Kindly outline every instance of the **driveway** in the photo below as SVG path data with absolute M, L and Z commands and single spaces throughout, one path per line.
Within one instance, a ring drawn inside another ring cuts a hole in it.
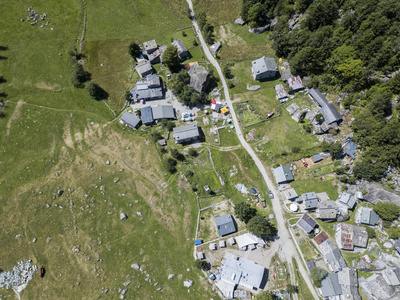
M 219 64 L 209 51 L 208 47 L 203 38 L 202 34 L 194 17 L 194 12 L 192 2 L 191 0 L 186 0 L 192 12 L 193 20 L 193 25 L 196 30 L 204 52 L 207 58 L 213 65 L 216 69 L 221 80 L 224 89 L 225 99 L 229 106 L 232 119 L 236 128 L 237 135 L 242 145 L 252 158 L 262 175 L 268 187 L 273 193 L 275 195 L 274 199 L 271 199 L 277 223 L 279 238 L 280 243 L 284 244 L 283 252 L 289 263 L 291 266 L 291 258 L 294 257 L 297 261 L 299 270 L 315 299 L 319 299 L 319 297 L 315 290 L 314 286 L 310 279 L 309 275 L 302 263 L 300 257 L 292 240 L 289 232 L 285 225 L 285 222 L 280 201 L 280 193 L 269 177 L 264 166 L 251 147 L 245 140 L 230 98 L 228 87 Z M 294 276 L 292 266 L 291 269 L 291 276 Z

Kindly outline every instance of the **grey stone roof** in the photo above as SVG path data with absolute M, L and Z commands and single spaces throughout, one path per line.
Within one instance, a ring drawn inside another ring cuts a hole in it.
M 300 196 L 303 198 L 303 201 L 312 200 L 317 200 L 318 202 L 318 198 L 315 192 L 307 192 L 309 193 L 304 193 Z
M 268 58 L 264 56 L 254 61 L 252 61 L 252 68 L 255 74 L 261 74 L 270 71 L 278 71 L 278 69 L 274 58 Z
M 174 139 L 178 142 L 183 141 L 187 139 L 191 139 L 200 137 L 200 134 L 199 129 L 197 123 L 193 123 L 195 124 L 190 124 L 178 127 L 173 128 L 173 133 Z
M 130 127 L 134 129 L 137 129 L 139 124 L 140 124 L 141 120 L 135 115 L 134 115 L 127 111 L 121 116 L 120 120 L 126 124 Z
M 152 88 L 161 87 L 161 83 L 160 76 L 157 74 L 148 74 L 145 79 L 147 84 L 149 88 Z
M 156 50 L 157 48 L 157 44 L 155 40 L 151 40 L 143 43 L 144 49 L 148 54 L 149 54 Z
M 178 56 L 181 58 L 185 58 L 187 57 L 181 57 L 181 54 L 183 54 L 183 56 L 186 56 L 188 51 L 188 50 L 184 44 L 181 39 L 176 39 L 171 43 L 177 48 L 178 54 Z
M 138 81 L 134 88 L 130 91 L 132 99 L 141 99 L 148 100 L 160 98 L 163 96 L 163 92 L 162 87 L 160 87 L 150 88 L 147 83 L 147 82 L 142 81 Z
M 150 106 L 146 106 L 146 107 L 141 108 L 141 115 L 143 124 L 147 125 L 153 123 L 153 121 L 152 110 Z
M 213 217 L 217 228 L 218 233 L 220 236 L 224 236 L 235 232 L 237 231 L 236 228 L 235 223 L 231 215 L 229 214 L 225 214 L 225 215 Z
M 309 270 L 310 271 L 314 268 L 316 267 L 315 261 L 310 261 L 306 263 L 307 267 Z
M 317 213 L 317 218 L 321 219 L 332 220 L 336 219 L 337 213 L 337 205 L 335 201 L 326 200 L 328 201 L 323 201 L 319 203 L 319 205 Z
M 135 68 L 138 73 L 140 77 L 143 77 L 147 75 L 152 73 L 152 67 L 150 62 L 146 60 L 143 60 L 136 64 Z
M 306 233 L 310 233 L 317 225 L 317 222 L 313 219 L 307 214 L 304 214 L 299 220 L 297 223 L 297 225 L 303 229 Z
M 353 209 L 355 204 L 356 204 L 356 200 L 354 196 L 350 194 L 346 193 L 342 193 L 338 201 L 347 207 L 347 208 L 352 209 Z
M 389 299 L 393 296 L 394 292 L 391 286 L 389 286 L 381 275 L 375 274 L 370 277 L 365 280 L 367 281 L 362 282 L 361 285 L 364 291 L 364 295 L 365 293 L 369 299 L 371 299 L 368 295 L 368 294 L 372 296 L 376 299 L 383 300 Z
M 158 106 L 152 107 L 152 111 L 153 117 L 154 120 L 167 119 L 174 119 L 176 118 L 175 113 L 175 111 L 172 105 L 160 105 L 162 106 Z
M 342 118 L 340 114 L 336 108 L 333 103 L 329 102 L 322 94 L 318 89 L 313 88 L 309 90 L 309 94 L 321 107 L 321 112 L 323 115 L 326 123 L 329 124 L 342 120 Z
M 395 241 L 393 244 L 394 247 L 399 254 L 400 254 L 400 238 L 396 240 Z
M 329 297 L 333 296 L 340 295 L 342 294 L 342 290 L 338 280 L 338 274 L 336 273 L 329 273 L 321 282 L 321 292 L 324 298 L 325 297 Z
M 294 181 L 294 178 L 292 174 L 291 170 L 289 166 L 284 166 L 280 165 L 280 166 L 274 169 L 273 168 L 273 173 L 277 182 L 277 184 L 286 183 L 293 181 Z
M 208 77 L 209 73 L 206 68 L 203 67 L 198 64 L 193 64 L 190 68 L 188 72 L 188 73 L 190 77 L 190 82 L 189 86 L 193 88 L 196 92 L 200 93 L 201 92 L 206 88 L 208 81 Z
M 320 153 L 313 155 L 312 158 L 314 163 L 318 162 L 322 160 L 323 160 L 323 159 Z
M 308 210 L 316 209 L 318 206 L 318 200 L 314 199 L 310 200 L 306 200 L 305 203 L 305 209 Z

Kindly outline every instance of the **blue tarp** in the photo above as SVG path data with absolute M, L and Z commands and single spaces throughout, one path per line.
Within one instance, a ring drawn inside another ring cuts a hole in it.
M 197 245 L 201 245 L 202 244 L 202 240 L 201 239 L 197 239 L 196 241 L 195 239 L 195 243 L 196 247 Z

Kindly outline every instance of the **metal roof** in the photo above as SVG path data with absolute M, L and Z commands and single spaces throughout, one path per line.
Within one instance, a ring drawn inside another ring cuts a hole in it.
M 374 212 L 372 208 L 361 207 L 361 216 L 360 223 L 363 224 L 374 226 L 378 224 L 379 218 L 378 214 L 375 212 Z
M 127 111 L 121 116 L 120 120 L 122 121 L 130 127 L 134 129 L 137 129 L 137 127 L 140 123 L 141 122 L 140 118 L 139 118 L 135 115 L 134 115 Z
M 287 82 L 291 89 L 294 91 L 300 90 L 304 88 L 304 86 L 301 80 L 300 76 L 293 76 L 287 80 Z
M 226 215 L 219 216 L 215 216 L 214 219 L 217 229 L 218 233 L 220 236 L 224 236 L 235 232 L 237 231 L 234 220 L 230 214 L 224 214 Z
M 153 117 L 154 120 L 167 119 L 174 119 L 176 118 L 175 113 L 175 111 L 172 105 L 163 105 L 159 106 L 156 106 L 152 107 L 152 111 Z
M 323 160 L 323 159 L 320 153 L 313 155 L 312 158 L 314 163 L 318 162 L 322 160 Z
M 152 110 L 150 106 L 146 106 L 146 107 L 141 108 L 141 112 L 142 122 L 147 125 L 153 123 L 153 121 Z
M 254 61 L 252 61 L 252 69 L 255 74 L 261 74 L 270 71 L 278 71 L 278 69 L 274 58 L 268 58 L 264 56 Z
M 342 193 L 338 201 L 346 206 L 350 209 L 353 209 L 355 204 L 356 204 L 356 200 L 354 196 L 350 194 L 346 193 Z
M 342 147 L 343 147 L 344 153 L 348 155 L 353 159 L 355 159 L 357 146 L 356 143 L 350 140 L 346 142 L 345 142 Z
M 308 92 L 311 97 L 321 106 L 321 111 L 327 124 L 329 124 L 342 120 L 342 118 L 340 114 L 332 102 L 329 102 L 322 94 L 318 89 L 312 88 Z
M 276 85 L 275 86 L 275 90 L 277 95 L 276 96 L 278 100 L 280 99 L 287 98 L 288 96 L 287 92 L 286 92 L 284 87 L 283 84 L 278 84 Z
M 257 290 L 260 286 L 262 282 L 264 276 L 265 268 L 262 266 L 254 262 L 244 258 L 235 259 L 231 258 L 226 258 L 223 262 L 223 266 L 221 274 L 221 280 L 225 281 L 232 284 L 251 290 L 253 289 Z
M 249 233 L 245 233 L 245 234 L 239 236 L 235 238 L 239 248 L 242 248 L 247 246 L 256 244 L 262 246 L 266 245 L 265 244 L 264 240 L 262 238 L 258 237 L 253 234 Z
M 197 123 L 193 123 L 195 124 L 191 124 L 173 128 L 173 135 L 176 142 L 182 142 L 188 139 L 191 139 L 200 137 L 199 127 L 198 127 Z
M 341 295 L 342 291 L 341 287 L 338 280 L 338 274 L 336 273 L 329 273 L 321 282 L 321 292 L 324 298 L 325 297 L 330 297 L 332 296 Z
M 291 170 L 289 166 L 284 166 L 280 165 L 280 166 L 272 170 L 278 184 L 290 182 L 295 180 L 292 174 Z

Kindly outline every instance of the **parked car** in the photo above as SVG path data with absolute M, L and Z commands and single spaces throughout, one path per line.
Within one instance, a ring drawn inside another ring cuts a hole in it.
M 269 113 L 268 114 L 266 117 L 266 119 L 267 119 L 273 116 L 274 114 L 274 112 L 272 111 Z

